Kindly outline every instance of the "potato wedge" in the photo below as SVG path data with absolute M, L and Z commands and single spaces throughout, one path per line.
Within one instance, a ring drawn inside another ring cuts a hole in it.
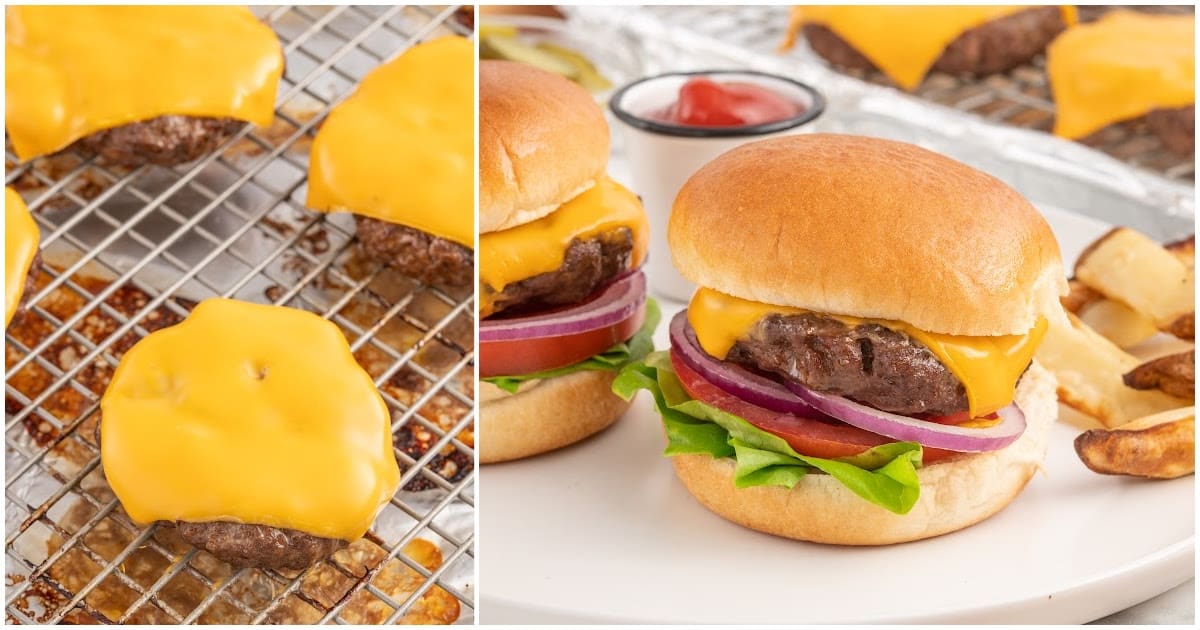
M 1189 399 L 1195 399 L 1195 350 L 1164 356 L 1142 364 L 1123 376 L 1124 383 L 1129 387 L 1140 390 L 1157 389 L 1174 396 Z
M 1121 348 L 1130 348 L 1155 335 L 1159 331 L 1150 318 L 1120 302 L 1102 297 L 1084 306 L 1076 313 L 1080 320 Z
M 1190 269 L 1194 269 L 1194 252 L 1195 234 L 1190 236 L 1164 245 L 1164 248 L 1173 255 Z
M 1126 475 L 1158 479 L 1170 479 L 1194 473 L 1195 453 L 1195 406 L 1169 410 L 1134 421 L 1113 429 L 1092 429 L 1078 436 L 1074 443 L 1076 451 L 1081 460 L 1089 469 L 1102 474 Z
M 1144 235 L 1128 228 L 1116 228 L 1094 243 L 1080 255 L 1074 273 L 1080 281 L 1111 299 L 1119 301 L 1148 316 L 1160 330 L 1186 334 L 1188 326 L 1180 322 L 1180 318 L 1194 313 L 1195 285 L 1194 271 L 1165 249 Z
M 1049 327 L 1036 356 L 1039 362 L 1053 372 L 1058 380 L 1058 394 L 1061 401 L 1082 412 L 1097 419 L 1106 427 L 1116 427 L 1133 419 L 1184 406 L 1190 403 L 1157 390 L 1137 390 L 1124 386 L 1123 375 L 1137 367 L 1140 361 L 1097 333 L 1072 314 L 1064 312 L 1065 318 L 1056 314 L 1049 317 Z
M 1080 310 L 1098 301 L 1105 300 L 1104 296 L 1077 279 L 1072 278 L 1068 280 L 1069 288 L 1069 293 L 1060 299 L 1062 305 L 1064 309 L 1070 312 L 1078 314 Z

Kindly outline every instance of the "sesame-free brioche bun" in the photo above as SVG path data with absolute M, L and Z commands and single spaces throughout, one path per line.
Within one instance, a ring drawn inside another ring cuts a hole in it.
M 957 335 L 987 336 L 1028 333 L 1040 315 L 1055 310 L 1067 287 L 1058 244 L 1047 223 L 1028 201 L 1000 180 L 946 157 L 910 144 L 862 136 L 809 134 L 752 142 L 723 154 L 697 171 L 679 191 L 670 217 L 668 239 L 674 264 L 683 276 L 704 287 L 749 300 L 834 314 L 902 321 L 929 332 Z
M 537 220 L 593 185 L 605 172 L 610 150 L 609 130 L 601 108 L 584 88 L 560 76 L 522 63 L 484 59 L 479 66 L 479 233 L 494 232 Z
M 484 464 L 518 459 L 554 450 L 590 437 L 611 425 L 624 413 L 630 404 L 612 393 L 611 388 L 616 372 L 588 370 L 524 384 L 516 394 L 509 394 L 487 382 L 480 382 L 479 434 L 477 441 L 478 460 Z
M 966 454 L 919 469 L 920 497 L 910 512 L 901 516 L 862 499 L 828 475 L 809 473 L 791 490 L 771 485 L 738 489 L 733 484 L 734 462 L 731 458 L 715 459 L 706 455 L 681 455 L 673 457 L 674 470 L 688 491 L 704 506 L 724 518 L 745 527 L 788 538 L 830 544 L 855 545 L 882 545 L 918 540 L 956 531 L 980 522 L 1006 507 L 1021 491 L 1040 466 L 1047 449 L 1050 429 L 1057 416 L 1056 382 L 1052 374 L 1033 362 L 1018 386 L 1016 401 L 1025 414 L 1028 427 L 1019 439 L 1002 450 L 977 454 Z

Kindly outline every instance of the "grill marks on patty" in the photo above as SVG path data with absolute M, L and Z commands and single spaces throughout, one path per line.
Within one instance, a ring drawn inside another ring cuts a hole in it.
M 836 319 L 812 313 L 794 315 L 769 315 L 756 324 L 749 335 L 736 342 L 725 359 L 744 366 L 785 377 L 819 391 L 843 396 L 878 409 L 904 415 L 947 415 L 968 409 L 965 387 L 928 348 L 904 334 L 877 324 L 863 324 L 851 327 Z
M 556 270 L 536 275 L 508 285 L 502 291 L 496 292 L 486 286 L 481 289 L 493 295 L 491 311 L 479 313 L 484 317 L 507 310 L 571 304 L 581 301 L 632 266 L 633 236 L 629 228 L 619 228 L 585 238 L 575 238 L 567 247 L 562 265 Z

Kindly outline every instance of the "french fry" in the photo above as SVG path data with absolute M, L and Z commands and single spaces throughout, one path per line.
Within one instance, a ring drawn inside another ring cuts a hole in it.
M 1174 396 L 1187 399 L 1195 399 L 1195 350 L 1164 356 L 1142 364 L 1124 375 L 1123 380 L 1127 386 L 1136 389 L 1157 389 Z
M 1189 333 L 1194 337 L 1194 316 L 1195 278 L 1194 271 L 1174 255 L 1147 237 L 1129 228 L 1116 228 L 1094 243 L 1082 253 L 1075 267 L 1075 276 L 1089 287 L 1149 317 L 1158 329 L 1186 338 Z
M 1083 323 L 1071 313 L 1064 313 L 1066 318 L 1055 315 L 1049 317 L 1049 327 L 1036 356 L 1039 362 L 1054 373 L 1058 381 L 1058 395 L 1062 402 L 1098 420 L 1106 427 L 1116 427 L 1137 418 L 1187 405 L 1188 402 L 1156 390 L 1137 390 L 1124 386 L 1123 375 L 1137 367 L 1141 361 L 1124 351 Z
M 1113 429 L 1092 429 L 1078 436 L 1074 442 L 1076 453 L 1087 467 L 1097 473 L 1134 476 L 1158 479 L 1170 479 L 1194 473 L 1195 455 L 1195 406 L 1174 409 L 1138 419 Z

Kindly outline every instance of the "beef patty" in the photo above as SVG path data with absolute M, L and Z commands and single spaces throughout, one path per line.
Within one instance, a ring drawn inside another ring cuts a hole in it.
M 1183 107 L 1160 109 L 1149 112 L 1146 116 L 1146 120 L 1149 127 L 1168 149 L 1180 155 L 1192 155 L 1194 150 L 1195 105 L 1188 105 Z
M 147 163 L 165 166 L 171 166 L 193 161 L 213 151 L 224 141 L 235 133 L 246 123 L 237 119 L 200 117 L 177 115 L 165 115 L 154 118 L 99 131 L 78 140 L 75 144 L 85 151 L 95 153 L 106 163 L 131 167 Z
M 417 229 L 364 216 L 356 215 L 357 234 L 363 251 L 372 258 L 385 263 L 427 284 L 441 284 L 464 287 L 472 282 L 474 270 L 474 251 L 462 245 L 430 234 Z
M 947 415 L 969 409 L 964 386 L 936 357 L 928 348 L 906 335 L 877 324 L 861 324 L 852 328 L 838 320 L 816 314 L 806 313 L 795 315 L 769 315 L 756 324 L 749 335 L 735 343 L 726 359 L 747 367 L 789 378 L 815 390 L 843 396 L 878 409 L 904 415 Z
M 284 568 L 302 570 L 325 558 L 346 545 L 345 541 L 315 536 L 295 530 L 260 525 L 225 522 L 206 522 L 196 523 L 179 521 L 176 525 L 183 539 L 191 545 L 203 549 L 218 558 L 235 566 L 280 569 Z
M 629 228 L 620 228 L 586 238 L 572 240 L 565 251 L 563 264 L 556 270 L 539 274 L 510 284 L 498 293 L 486 286 L 481 289 L 491 297 L 491 308 L 481 307 L 480 317 L 484 317 L 507 310 L 521 310 L 575 303 L 583 300 L 616 276 L 630 268 L 632 264 L 633 236 Z
M 1059 8 L 1054 5 L 1026 9 L 966 31 L 949 44 L 932 68 L 946 73 L 983 75 L 1002 72 L 1027 62 L 1041 52 L 1066 27 Z M 829 28 L 818 24 L 804 24 L 803 31 L 810 47 L 818 54 L 834 65 L 846 68 L 870 70 L 877 68 L 874 64 Z

